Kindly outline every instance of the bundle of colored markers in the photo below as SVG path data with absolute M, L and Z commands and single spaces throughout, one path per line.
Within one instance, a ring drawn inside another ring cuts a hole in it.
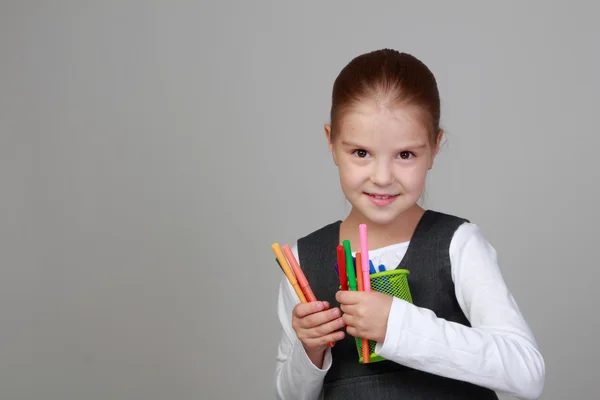
M 278 243 L 275 243 L 271 246 L 275 254 L 277 262 L 295 291 L 302 304 L 303 303 L 312 302 L 317 300 L 304 274 L 289 245 L 285 244 L 282 248 Z M 330 342 L 329 347 L 334 347 L 334 342 Z
M 367 228 L 364 223 L 359 226 L 360 251 L 356 253 L 356 260 L 352 257 L 350 242 L 349 240 L 344 240 L 342 245 L 337 245 L 337 265 L 336 272 L 338 272 L 341 290 L 362 291 L 371 291 L 370 277 L 370 273 L 375 273 L 375 269 L 369 259 L 368 251 Z M 317 301 L 289 245 L 284 245 L 282 249 L 277 242 L 271 246 L 275 254 L 277 261 L 282 270 L 291 284 L 302 303 Z M 363 362 L 367 364 L 370 360 L 370 353 L 367 339 L 363 337 L 362 342 Z M 335 343 L 331 342 L 328 346 L 333 347 Z M 380 272 L 384 266 L 380 266 Z M 354 265 L 355 260 L 356 262 L 356 270 Z
M 356 253 L 356 270 L 349 240 L 343 240 L 341 245 L 337 245 L 337 264 L 341 290 L 362 291 L 371 292 L 370 276 L 370 272 L 376 272 L 369 259 L 368 251 L 367 228 L 365 224 L 359 224 L 360 251 Z M 369 350 L 368 339 L 362 338 L 362 345 L 363 363 L 370 363 L 370 354 Z

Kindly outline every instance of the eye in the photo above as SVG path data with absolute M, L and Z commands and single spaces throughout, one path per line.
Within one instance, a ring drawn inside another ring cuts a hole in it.
M 366 150 L 362 149 L 356 149 L 358 150 L 354 150 L 352 154 L 353 154 L 360 158 L 364 158 L 367 157 L 368 153 Z
M 412 156 L 413 157 L 415 156 L 414 153 L 413 153 L 409 151 L 403 151 L 399 153 L 399 157 L 403 159 L 408 159 Z

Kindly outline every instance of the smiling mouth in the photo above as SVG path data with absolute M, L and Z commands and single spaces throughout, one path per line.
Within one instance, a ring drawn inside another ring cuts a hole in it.
M 398 196 L 398 194 L 389 195 L 383 194 L 377 194 L 365 192 L 367 195 L 375 198 L 384 200 L 387 199 L 393 198 Z

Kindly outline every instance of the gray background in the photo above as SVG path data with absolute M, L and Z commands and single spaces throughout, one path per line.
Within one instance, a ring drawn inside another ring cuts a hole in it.
M 599 29 L 595 19 L 599 7 L 579 2 L 414 2 L 219 2 L 49 2 L 1 1 L 0 16 L 0 399 L 87 399 L 265 399 L 273 397 L 272 381 L 279 333 L 276 317 L 277 286 L 281 276 L 269 246 L 274 242 L 287 243 L 335 219 L 345 217 L 347 210 L 322 130 L 329 112 L 331 84 L 339 71 L 354 55 L 387 46 L 412 53 L 428 64 L 438 78 L 442 97 L 442 122 L 449 136 L 429 178 L 425 206 L 471 218 L 498 250 L 503 273 L 538 340 L 546 362 L 547 378 L 543 399 L 598 399 L 598 336 L 597 310 L 599 201 L 598 180 Z

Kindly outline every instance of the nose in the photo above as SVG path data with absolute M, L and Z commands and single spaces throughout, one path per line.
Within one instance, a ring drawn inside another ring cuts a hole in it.
M 371 181 L 375 184 L 379 186 L 383 187 L 387 186 L 391 184 L 393 180 L 393 172 L 390 163 L 386 162 L 380 159 L 379 162 L 374 163 L 374 169 L 371 177 Z

